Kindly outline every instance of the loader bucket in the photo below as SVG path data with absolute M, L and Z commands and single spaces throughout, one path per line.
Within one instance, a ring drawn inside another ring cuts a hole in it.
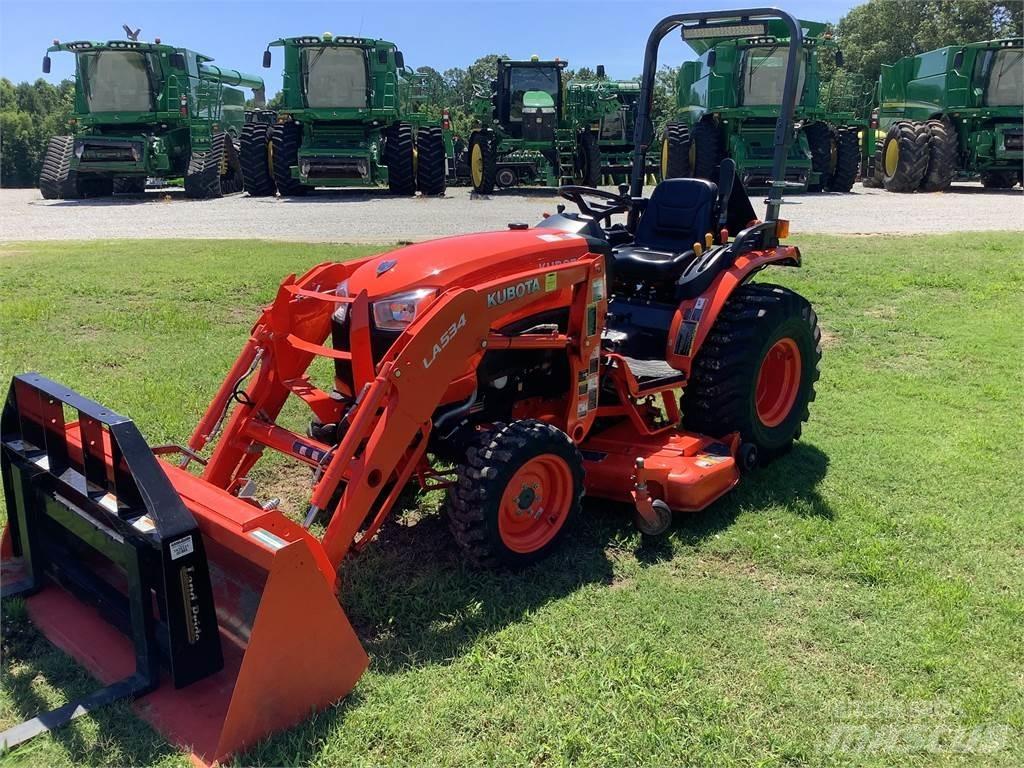
M 13 746 L 112 701 L 132 697 L 137 713 L 172 743 L 208 765 L 222 760 L 346 697 L 366 668 L 369 661 L 335 595 L 335 575 L 318 541 L 282 515 L 232 495 L 155 455 L 172 452 L 169 448 L 151 449 L 129 420 L 35 373 L 13 379 L 0 423 L 0 463 L 9 520 L 0 547 L 2 596 L 24 595 L 30 619 L 44 635 L 98 678 L 104 687 L 90 695 L 0 733 L 0 749 Z

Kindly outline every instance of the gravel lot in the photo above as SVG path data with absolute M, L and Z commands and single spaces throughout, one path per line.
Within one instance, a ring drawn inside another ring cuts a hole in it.
M 143 198 L 72 201 L 44 201 L 36 189 L 0 189 L 0 241 L 118 238 L 252 238 L 303 241 L 394 243 L 505 227 L 508 222 L 535 222 L 543 211 L 553 211 L 559 200 L 552 189 L 517 190 L 482 198 L 472 198 L 469 188 L 451 188 L 444 199 L 394 198 L 382 192 L 362 190 L 325 191 L 294 199 L 251 198 L 243 194 L 210 201 L 188 201 L 180 191 L 150 192 Z M 852 194 L 819 194 L 791 195 L 784 211 L 795 233 L 934 233 L 954 231 L 1024 230 L 1024 190 L 989 191 L 976 184 L 958 184 L 948 193 L 902 195 L 856 186 Z M 755 210 L 763 211 L 759 198 Z

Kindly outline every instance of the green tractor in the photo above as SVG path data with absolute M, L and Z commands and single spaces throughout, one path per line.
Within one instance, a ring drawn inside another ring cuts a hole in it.
M 488 89 L 478 88 L 473 101 L 476 124 L 468 140 L 468 164 L 471 183 L 475 193 L 489 194 L 496 188 L 540 183 L 551 187 L 566 184 L 598 185 L 601 180 L 601 158 L 597 135 L 568 110 L 565 60 L 541 61 L 535 56 L 528 61 L 498 60 L 496 76 Z
M 245 190 L 254 196 L 274 195 L 275 189 L 283 196 L 299 196 L 316 187 L 387 186 L 393 194 L 443 195 L 451 168 L 452 139 L 442 122 L 415 110 L 423 100 L 421 76 L 405 67 L 403 54 L 394 43 L 374 39 L 325 35 L 284 38 L 270 43 L 263 56 L 263 67 L 271 66 L 271 46 L 284 48 L 283 101 L 272 123 L 251 123 L 243 135 L 241 150 Z
M 1008 189 L 1021 182 L 1024 153 L 1024 43 L 1021 37 L 946 47 L 898 60 L 893 65 L 883 65 L 878 84 L 878 106 L 872 117 L 872 127 L 876 129 L 874 141 L 869 141 L 863 175 L 867 186 L 883 187 L 892 192 L 943 191 L 954 181 L 980 178 L 985 188 Z
M 602 180 L 609 180 L 616 184 L 627 182 L 631 173 L 633 158 L 636 102 L 640 93 L 640 82 L 633 80 L 624 81 L 607 79 L 603 65 L 597 65 L 597 80 L 569 82 L 567 93 L 570 121 L 581 126 L 587 126 L 596 137 L 600 162 Z M 657 174 L 656 157 L 650 157 L 645 170 L 646 174 Z
M 158 38 L 152 43 L 137 41 L 137 30 L 126 39 L 103 42 L 81 41 L 62 43 L 55 40 L 43 60 L 43 73 L 50 73 L 50 53 L 60 51 L 73 52 L 76 62 L 75 95 L 71 134 L 52 137 L 47 146 L 38 185 L 44 199 L 73 199 L 145 192 L 148 177 L 183 177 L 186 196 L 193 198 L 214 198 L 243 189 L 237 141 L 243 132 L 246 119 L 245 95 L 238 87 L 253 89 L 257 103 L 263 99 L 263 81 L 260 77 L 214 66 L 210 57 L 183 48 L 162 44 Z
M 677 119 L 666 126 L 661 146 L 661 167 L 664 178 L 691 176 L 715 179 L 721 159 L 733 157 L 746 187 L 765 187 L 770 179 L 776 127 L 786 67 L 786 30 L 773 22 L 761 36 L 727 39 L 697 38 L 686 41 L 700 57 L 681 66 L 677 81 Z M 799 74 L 794 139 L 787 162 L 786 187 L 791 190 L 849 192 L 856 179 L 861 161 L 861 135 L 867 127 L 870 93 L 862 78 L 842 71 L 842 56 L 825 23 L 800 21 L 804 35 L 802 65 Z M 825 50 L 833 57 L 837 69 L 830 79 L 823 76 Z

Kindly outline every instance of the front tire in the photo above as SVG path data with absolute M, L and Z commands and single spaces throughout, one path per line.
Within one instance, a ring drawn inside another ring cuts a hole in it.
M 668 123 L 666 127 L 662 138 L 661 159 L 660 164 L 662 179 L 679 178 L 689 177 L 691 172 L 690 161 L 691 138 L 688 128 L 680 123 Z
M 479 194 L 491 194 L 494 189 L 497 172 L 497 158 L 493 143 L 487 135 L 482 133 L 476 133 L 471 137 L 469 149 L 469 162 L 471 183 L 474 191 Z
M 446 159 L 442 130 L 440 126 L 421 127 L 416 135 L 417 153 L 417 185 L 422 195 L 429 196 L 444 196 L 446 189 L 445 167 Z
M 272 172 L 275 185 L 281 196 L 300 196 L 306 194 L 308 188 L 298 179 L 291 176 L 291 168 L 298 165 L 298 153 L 302 138 L 302 126 L 294 122 L 287 122 L 274 125 L 271 131 Z
M 713 120 L 705 119 L 696 125 L 692 133 L 692 141 L 690 153 L 693 177 L 706 179 L 718 183 L 718 168 L 724 156 L 722 137 L 719 127 Z
M 955 128 L 949 121 L 936 119 L 927 121 L 925 128 L 929 135 L 928 163 L 924 179 L 921 187 L 922 191 L 929 192 L 946 191 L 950 186 L 957 166 L 957 137 Z
M 884 140 L 882 158 L 885 189 L 890 192 L 899 193 L 911 193 L 919 188 L 928 168 L 930 135 L 926 127 L 922 124 L 910 121 L 898 121 L 891 126 Z
M 850 193 L 855 182 L 860 161 L 860 147 L 856 129 L 850 128 L 840 128 L 836 135 L 836 161 L 833 175 L 829 182 L 828 189 L 833 192 Z
M 448 519 L 453 535 L 469 560 L 476 566 L 522 566 L 541 558 L 550 551 L 579 511 L 584 490 L 582 459 L 576 447 L 564 432 L 540 421 L 528 419 L 496 425 L 480 434 L 457 469 L 457 483 L 448 495 Z
M 683 392 L 683 424 L 686 429 L 716 437 L 739 431 L 742 442 L 755 445 L 761 460 L 767 461 L 788 449 L 809 416 L 808 405 L 814 400 L 821 356 L 820 335 L 816 314 L 808 301 L 791 290 L 776 285 L 750 283 L 737 288 L 723 308 L 694 362 L 692 380 Z
M 833 158 L 833 152 L 836 148 L 835 138 L 831 129 L 825 122 L 813 122 L 801 128 L 807 139 L 809 148 L 811 152 L 811 170 L 819 175 L 819 180 L 817 184 L 808 186 L 809 191 L 817 192 L 829 189 L 835 169 Z
M 600 184 L 602 176 L 601 171 L 601 154 L 596 135 L 589 130 L 581 132 L 578 136 L 575 155 L 574 182 L 580 185 L 591 187 L 596 187 Z
M 416 168 L 415 145 L 413 127 L 410 123 L 395 123 L 387 129 L 385 143 L 385 161 L 388 171 L 388 186 L 391 193 L 399 195 L 414 195 L 416 190 Z
M 252 197 L 272 196 L 275 192 L 275 185 L 270 162 L 270 146 L 271 124 L 253 122 L 245 124 L 242 131 L 240 149 L 240 159 L 244 189 Z

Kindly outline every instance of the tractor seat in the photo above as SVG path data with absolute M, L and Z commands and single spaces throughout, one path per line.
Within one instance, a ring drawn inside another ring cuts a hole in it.
M 666 284 L 675 283 L 695 257 L 692 243 L 704 241 L 705 234 L 712 231 L 717 216 L 718 186 L 707 180 L 695 178 L 677 178 L 661 181 L 654 190 L 640 218 L 635 238 L 631 244 L 613 250 L 613 269 L 617 279 L 623 278 L 642 282 Z

